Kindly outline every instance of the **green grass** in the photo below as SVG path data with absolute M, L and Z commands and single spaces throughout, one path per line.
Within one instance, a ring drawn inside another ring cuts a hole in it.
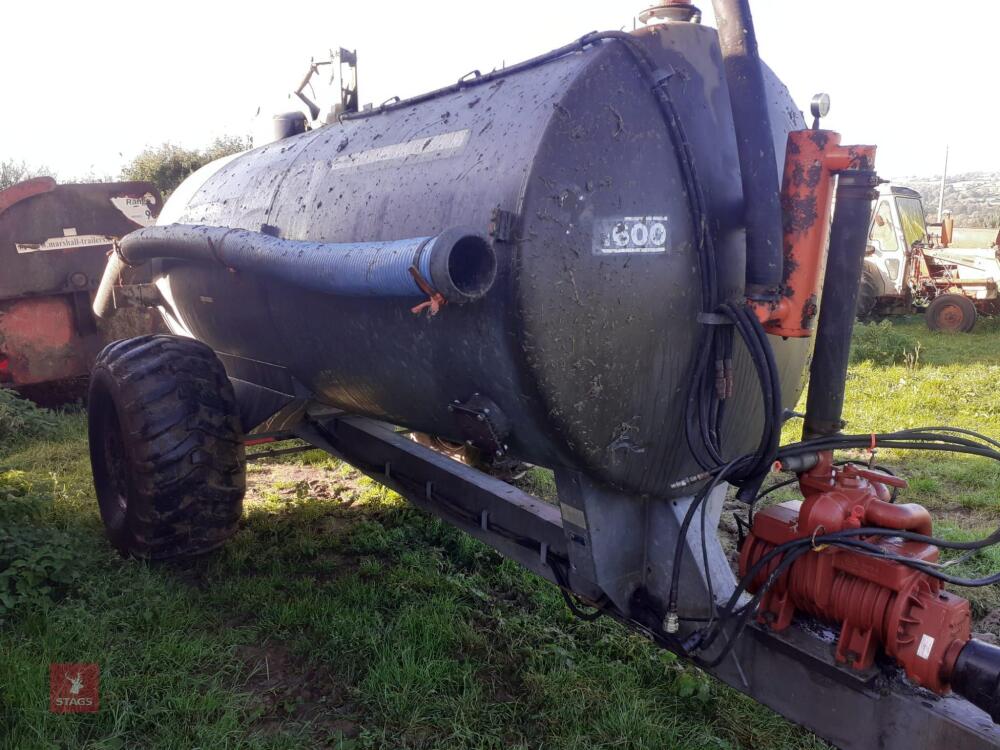
M 66 413 L 40 435 L 7 441 L 0 449 L 0 521 L 31 529 L 41 549 L 70 556 L 76 578 L 54 582 L 43 596 L 20 600 L 0 618 L 0 748 L 393 748 L 822 748 L 822 742 L 611 622 L 584 623 L 571 617 L 554 588 L 470 538 L 408 506 L 392 493 L 318 451 L 253 467 L 244 524 L 231 543 L 214 555 L 183 564 L 151 565 L 121 559 L 105 544 L 92 495 L 82 414 Z M 847 418 L 856 431 L 949 423 L 1000 435 L 1000 326 L 984 320 L 970 337 L 934 335 L 915 319 L 896 325 L 922 344 L 918 366 L 852 365 Z M 906 498 L 932 507 L 941 533 L 962 539 L 984 534 L 1000 520 L 997 468 L 985 460 L 881 453 L 878 459 L 901 470 L 912 482 Z M 100 713 L 56 715 L 48 713 L 48 664 L 59 661 L 97 661 L 102 668 Z M 977 617 L 996 624 L 997 592 L 979 590 L 971 596 Z M 993 550 L 963 564 L 962 574 L 977 575 L 1000 568 L 1000 552 Z M 522 482 L 534 492 L 552 494 L 551 475 L 535 469 Z
M 294 464 L 323 469 L 334 494 L 316 499 L 305 482 L 281 479 L 267 485 L 249 501 L 241 531 L 221 553 L 188 563 L 155 566 L 121 559 L 104 542 L 90 487 L 82 415 L 60 415 L 55 435 L 4 447 L 0 488 L 31 485 L 18 507 L 49 544 L 69 548 L 78 579 L 45 599 L 23 603 L 0 619 L 0 748 L 295 748 L 312 745 L 346 748 L 600 748 L 822 748 L 807 734 L 610 622 L 582 623 L 569 615 L 556 589 L 463 534 L 407 506 L 399 497 L 317 451 L 296 458 Z M 48 664 L 97 661 L 101 668 L 101 712 L 55 716 L 48 711 Z M 532 472 L 542 490 L 551 480 L 544 472 Z

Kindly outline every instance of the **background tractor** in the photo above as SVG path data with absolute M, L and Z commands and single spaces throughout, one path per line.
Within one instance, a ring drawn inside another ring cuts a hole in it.
M 911 188 L 882 184 L 872 215 L 857 308 L 859 318 L 917 312 L 923 312 L 930 330 L 965 332 L 972 330 L 979 314 L 991 315 L 1000 310 L 997 287 L 1000 271 L 996 247 L 985 249 L 954 249 L 947 247 L 952 230 L 948 221 L 940 226 L 940 233 L 935 236 L 926 222 L 920 194 Z

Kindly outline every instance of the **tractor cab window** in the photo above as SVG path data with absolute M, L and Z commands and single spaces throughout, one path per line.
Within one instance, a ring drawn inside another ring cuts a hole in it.
M 874 218 L 869 240 L 878 242 L 877 248 L 882 252 L 895 252 L 899 250 L 899 246 L 890 203 L 886 200 L 881 200 Z
M 925 219 L 922 204 L 918 198 L 906 197 L 897 197 L 897 207 L 907 248 L 912 247 L 914 243 L 923 243 L 927 242 Z

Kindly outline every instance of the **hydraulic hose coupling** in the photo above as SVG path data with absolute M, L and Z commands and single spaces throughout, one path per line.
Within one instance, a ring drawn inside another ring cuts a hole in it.
M 889 487 L 905 488 L 906 480 L 859 466 L 834 467 L 831 452 L 821 452 L 817 464 L 798 475 L 804 499 L 769 507 L 755 514 L 752 528 L 741 548 L 740 571 L 742 576 L 777 546 L 797 540 L 811 540 L 812 549 L 797 559 L 767 590 L 761 600 L 758 620 L 777 632 L 789 626 L 796 611 L 841 626 L 834 657 L 857 671 L 871 668 L 879 646 L 898 662 L 912 681 L 935 692 L 945 693 L 953 689 L 989 712 L 995 721 L 1000 721 L 1000 649 L 970 639 L 971 617 L 969 601 L 946 591 L 938 579 L 893 560 L 861 553 L 855 549 L 821 543 L 817 538 L 840 531 L 874 527 L 931 534 L 931 515 L 918 504 L 893 504 Z M 887 553 L 925 563 L 936 563 L 940 552 L 932 544 L 889 536 L 872 535 L 861 540 Z M 749 590 L 757 592 L 783 560 L 778 554 L 762 567 Z
M 664 618 L 663 627 L 665 632 L 669 634 L 676 634 L 679 630 L 679 614 L 675 611 L 669 611 Z

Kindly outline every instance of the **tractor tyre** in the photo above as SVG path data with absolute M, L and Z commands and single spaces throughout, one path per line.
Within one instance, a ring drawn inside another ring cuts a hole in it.
M 926 324 L 931 330 L 955 333 L 966 333 L 972 330 L 977 318 L 977 312 L 974 302 L 969 298 L 963 295 L 950 293 L 938 296 L 930 304 L 925 313 Z
M 856 308 L 856 316 L 858 320 L 865 320 L 872 314 L 880 297 L 884 295 L 884 285 L 881 275 L 878 270 L 872 263 L 864 262 L 863 272 L 861 276 Z
M 91 376 L 88 408 L 90 457 L 100 513 L 109 540 L 123 555 L 156 560 L 197 556 L 223 545 L 235 532 L 242 514 L 246 467 L 244 440 L 233 388 L 221 363 L 211 348 L 196 340 L 157 334 L 113 342 L 100 353 Z

